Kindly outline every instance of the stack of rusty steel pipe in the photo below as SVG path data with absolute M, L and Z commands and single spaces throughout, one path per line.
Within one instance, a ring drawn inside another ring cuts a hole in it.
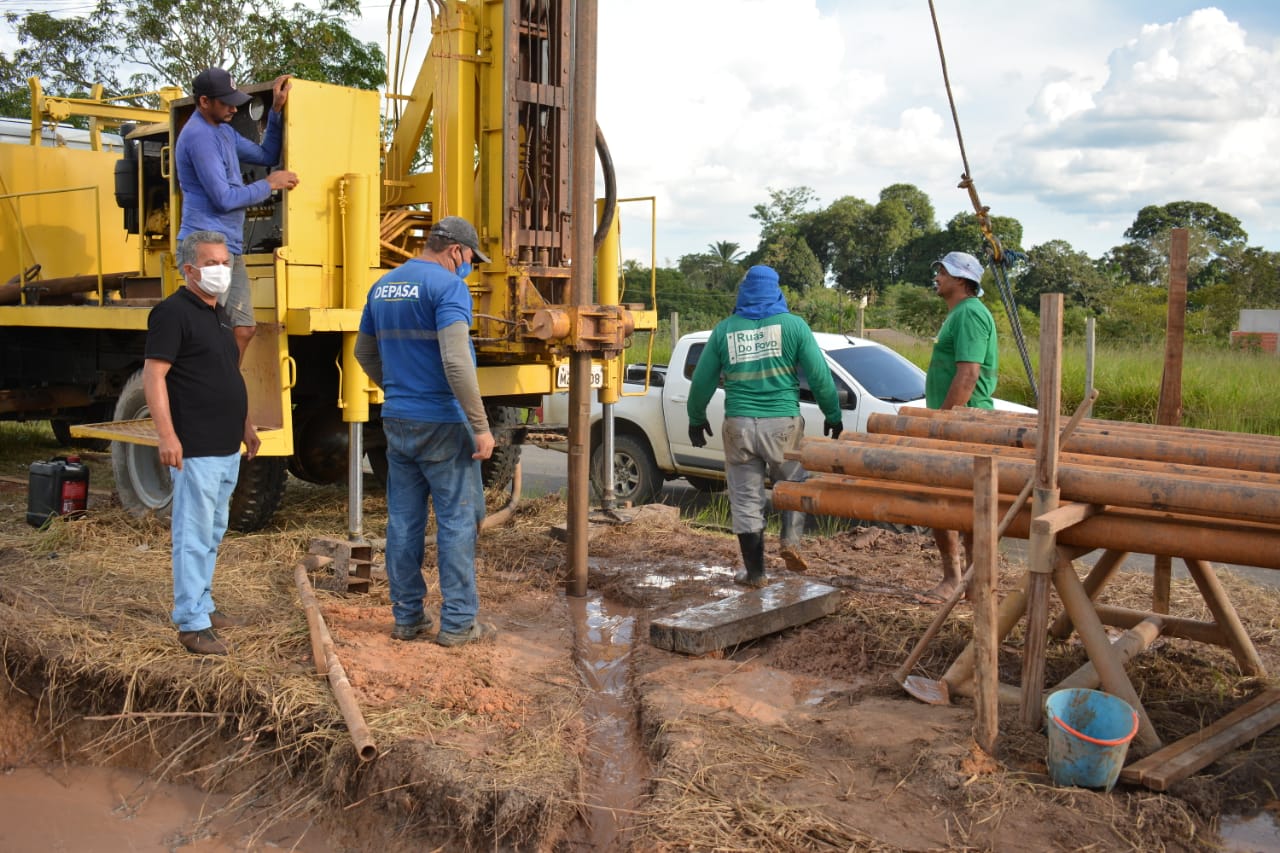
M 1167 556 L 1280 569 L 1280 437 L 1086 419 L 1062 445 L 1056 474 L 1062 502 L 1054 512 L 1033 521 L 1052 528 L 1060 545 Z M 1002 513 L 1036 470 L 1037 416 L 968 409 L 945 411 L 904 408 L 896 415 L 871 415 L 867 434 L 846 433 L 838 440 L 807 438 L 797 456 L 811 474 L 807 482 L 776 483 L 772 497 L 776 509 L 967 531 L 973 526 L 973 456 L 993 456 L 999 460 L 999 488 Z M 1010 523 L 1005 535 L 1029 539 L 1033 522 L 1031 510 L 1023 510 Z

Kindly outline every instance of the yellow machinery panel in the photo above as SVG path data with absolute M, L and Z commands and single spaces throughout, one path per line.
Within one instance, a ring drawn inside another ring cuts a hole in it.
M 112 194 L 114 165 L 120 158 L 119 152 L 111 152 L 45 147 L 0 143 L 0 195 L 7 196 L 0 201 L 0 283 L 19 273 L 20 269 L 39 263 L 43 279 L 103 273 L 115 273 L 138 270 L 137 242 L 127 240 L 121 222 L 121 214 Z

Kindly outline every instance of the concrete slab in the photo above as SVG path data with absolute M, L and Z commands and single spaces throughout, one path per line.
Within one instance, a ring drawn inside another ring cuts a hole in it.
M 705 654 L 812 621 L 834 612 L 840 604 L 840 589 L 798 578 L 786 578 L 757 590 L 748 590 L 721 600 L 690 608 L 670 616 L 653 620 L 650 624 L 650 644 L 657 648 L 693 655 Z

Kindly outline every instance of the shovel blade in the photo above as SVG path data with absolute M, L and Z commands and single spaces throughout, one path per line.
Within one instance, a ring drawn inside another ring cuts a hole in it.
M 918 700 L 930 705 L 950 705 L 949 690 L 945 681 L 929 679 L 919 676 L 908 676 L 901 683 L 902 687 L 912 696 Z

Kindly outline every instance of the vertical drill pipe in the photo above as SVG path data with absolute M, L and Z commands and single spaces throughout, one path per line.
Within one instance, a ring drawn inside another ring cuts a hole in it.
M 577 0 L 574 27 L 574 54 L 572 95 L 572 217 L 573 231 L 572 303 L 580 310 L 592 303 L 592 259 L 594 252 L 594 202 L 596 103 L 596 54 L 597 0 Z M 575 349 L 570 358 L 569 450 L 568 469 L 568 534 L 569 594 L 579 597 L 587 594 L 588 516 L 590 491 L 589 468 L 591 352 Z M 575 338 L 581 334 L 580 318 L 575 316 Z M 604 459 L 603 464 L 612 466 L 612 459 Z
M 619 352 L 604 362 L 602 385 L 597 394 L 602 406 L 601 459 L 605 460 L 601 474 L 602 491 L 601 505 L 606 512 L 614 510 L 616 497 L 613 460 L 615 443 L 614 405 L 620 398 L 624 352 Z M 618 216 L 613 216 L 606 229 L 596 259 L 597 300 L 602 305 L 617 305 L 620 301 L 618 274 L 620 251 L 620 226 Z M 601 226 L 607 213 L 606 202 L 602 199 L 596 203 L 597 217 Z
M 353 541 L 362 541 L 363 456 L 363 425 L 369 418 L 370 381 L 355 357 L 356 332 L 344 332 L 342 344 L 341 399 L 342 415 L 349 428 L 348 463 L 348 537 Z M 369 177 L 363 174 L 348 173 L 341 180 L 340 202 L 343 216 L 342 249 L 344 305 L 353 311 L 364 306 L 369 285 L 369 270 L 374 241 L 371 231 Z

